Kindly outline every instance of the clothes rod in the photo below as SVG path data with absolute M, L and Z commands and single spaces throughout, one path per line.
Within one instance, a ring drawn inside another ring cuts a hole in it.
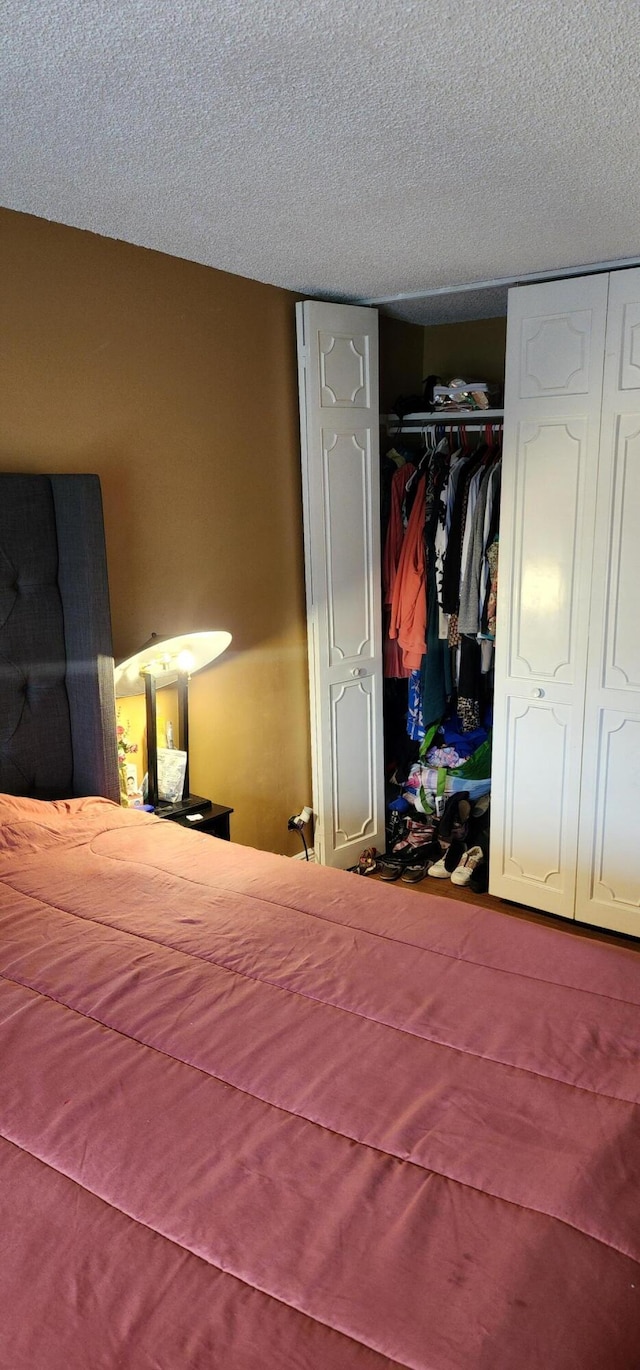
M 504 409 L 488 409 L 469 411 L 433 411 L 421 413 L 415 412 L 405 414 L 401 419 L 398 415 L 390 414 L 383 417 L 383 421 L 390 427 L 403 426 L 407 424 L 413 425 L 411 431 L 423 427 L 437 425 L 464 425 L 470 427 L 477 425 L 483 426 L 487 422 L 502 420 L 504 416 Z

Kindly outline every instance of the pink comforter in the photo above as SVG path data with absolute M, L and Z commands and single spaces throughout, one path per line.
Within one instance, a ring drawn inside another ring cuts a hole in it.
M 378 1370 L 636 1370 L 640 1363 L 640 957 L 634 953 L 439 898 L 414 895 L 233 845 L 95 800 L 53 805 L 0 798 L 0 1364 L 4 1370 Z

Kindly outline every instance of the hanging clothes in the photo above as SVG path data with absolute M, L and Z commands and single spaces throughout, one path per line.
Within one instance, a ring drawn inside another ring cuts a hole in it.
M 497 606 L 498 575 L 499 540 L 497 536 L 487 550 L 487 560 L 490 572 L 490 585 L 486 609 L 486 631 L 488 637 L 495 638 Z
M 496 464 L 494 476 L 489 489 L 485 514 L 484 539 L 484 556 L 480 584 L 480 635 L 496 636 L 495 634 L 489 635 L 487 627 L 486 606 L 490 590 L 491 570 L 488 558 L 488 550 L 498 536 L 500 503 L 501 473 L 501 461 Z
M 477 502 L 482 483 L 487 473 L 486 459 L 476 470 L 470 481 L 467 496 L 467 504 L 462 544 L 459 591 L 458 628 L 461 635 L 466 632 L 462 622 L 462 605 L 466 595 L 465 581 L 468 567 L 469 552 L 471 547 Z
M 472 459 L 467 464 L 459 479 L 452 513 L 451 524 L 443 570 L 442 607 L 446 613 L 458 614 L 463 543 L 470 484 L 477 471 L 487 449 L 484 443 L 473 455 Z
M 451 520 L 459 477 L 470 455 L 459 448 L 450 458 L 448 475 L 441 492 L 438 510 L 438 524 L 435 536 L 435 571 L 439 616 L 439 637 L 448 641 L 449 633 L 448 617 L 442 608 L 442 585 L 445 559 L 451 525 Z
M 436 576 L 436 558 L 435 541 L 442 505 L 442 493 L 448 479 L 450 463 L 446 451 L 440 446 L 430 460 L 425 498 L 425 521 L 424 532 L 426 579 L 427 617 L 426 649 L 421 669 L 422 703 L 422 720 L 425 730 L 443 717 L 452 688 L 451 655 L 446 643 L 440 637 L 440 628 Z
M 422 679 L 420 670 L 415 670 L 410 673 L 408 684 L 408 702 L 406 722 L 406 730 L 410 739 L 421 743 L 426 733 L 422 712 Z
M 451 653 L 447 643 L 439 637 L 439 620 L 435 579 L 432 575 L 428 580 L 427 632 L 426 652 L 423 659 L 421 671 L 422 706 L 422 722 L 425 729 L 442 718 L 446 710 L 448 701 L 453 689 L 451 662 Z
M 392 639 L 396 639 L 402 652 L 403 665 L 410 670 L 419 669 L 426 646 L 426 619 L 424 517 L 426 479 L 422 476 L 419 482 L 399 558 L 392 594 L 389 634 Z
M 463 732 L 473 731 L 480 727 L 482 686 L 481 675 L 481 654 L 479 642 L 471 637 L 461 637 L 457 713 L 462 725 Z
M 405 497 L 407 486 L 416 469 L 412 462 L 407 462 L 394 472 L 391 482 L 389 515 L 383 555 L 382 578 L 384 614 L 383 633 L 383 652 L 384 676 L 388 678 L 407 678 L 410 674 L 410 669 L 404 665 L 401 649 L 397 639 L 389 634 L 394 587 L 406 529 Z
M 445 719 L 455 720 L 460 751 L 478 734 L 480 722 L 490 716 L 495 602 L 497 587 L 497 526 L 500 486 L 500 459 L 492 430 L 485 426 L 484 440 L 474 449 L 460 447 L 450 453 L 447 439 L 425 454 L 414 469 L 396 471 L 389 484 L 389 517 L 383 554 L 383 588 L 389 631 L 384 653 L 386 683 L 405 689 L 406 706 L 404 735 L 407 748 L 417 748 L 433 724 Z M 394 777 L 404 773 L 403 765 L 398 770 L 396 741 Z
M 485 551 L 484 534 L 485 513 L 488 493 L 493 474 L 493 468 L 489 467 L 482 473 L 471 527 L 466 559 L 461 580 L 460 597 L 460 607 L 458 621 L 460 633 L 475 635 L 479 632 L 481 607 L 480 594 L 480 585 Z

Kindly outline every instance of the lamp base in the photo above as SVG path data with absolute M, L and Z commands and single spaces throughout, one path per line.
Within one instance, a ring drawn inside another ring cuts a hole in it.
M 211 809 L 213 803 L 207 799 L 190 794 L 188 797 L 174 803 L 167 801 L 160 800 L 153 810 L 156 816 L 173 819 L 179 819 L 196 810 L 203 812 Z

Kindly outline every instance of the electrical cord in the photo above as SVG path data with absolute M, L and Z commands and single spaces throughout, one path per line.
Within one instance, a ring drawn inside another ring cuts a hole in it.
M 303 824 L 308 819 L 302 815 L 310 815 L 312 810 L 303 810 L 301 814 L 292 816 L 288 821 L 287 825 L 289 830 L 297 830 L 302 840 L 306 861 L 309 862 L 309 853 L 307 844 L 303 830 Z

